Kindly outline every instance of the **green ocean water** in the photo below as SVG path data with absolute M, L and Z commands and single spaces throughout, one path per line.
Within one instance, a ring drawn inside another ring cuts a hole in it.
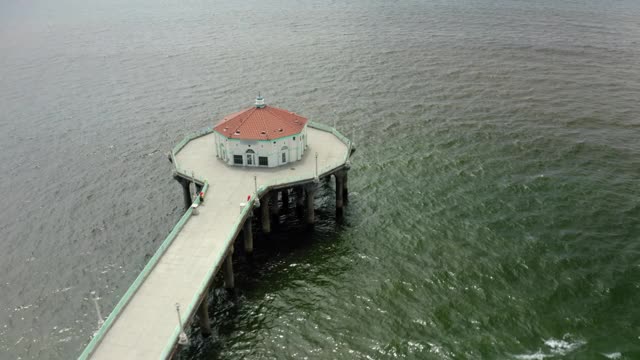
M 318 222 L 312 232 L 304 228 L 294 211 L 284 212 L 272 237 L 258 235 L 254 259 L 236 258 L 236 295 L 214 288 L 210 305 L 215 335 L 202 339 L 196 326 L 191 330 L 192 345 L 176 355 L 181 359 L 240 358 L 381 359 L 640 359 L 640 24 L 640 5 L 633 1 L 350 1 L 287 1 L 236 2 L 100 1 L 90 5 L 74 1 L 0 2 L 0 166 L 2 170 L 0 222 L 0 359 L 66 359 L 78 356 L 98 326 L 92 297 L 99 296 L 102 313 L 109 313 L 182 213 L 182 194 L 164 154 L 187 132 L 211 124 L 225 115 L 250 105 L 259 90 L 270 103 L 338 128 L 357 143 L 349 176 L 350 201 L 343 224 L 335 223 L 332 182 L 323 182 L 316 201 Z

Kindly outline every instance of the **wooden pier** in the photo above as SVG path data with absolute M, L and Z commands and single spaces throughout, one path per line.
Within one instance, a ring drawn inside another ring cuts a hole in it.
M 342 217 L 342 208 L 348 201 L 347 181 L 349 158 L 354 150 L 350 140 L 332 128 L 310 122 L 308 130 L 308 147 L 302 160 L 277 168 L 247 167 L 231 167 L 216 158 L 211 129 L 187 137 L 172 150 L 170 158 L 175 167 L 174 177 L 183 185 L 187 210 L 87 346 L 79 359 L 170 359 L 176 350 L 180 334 L 198 312 L 202 334 L 210 333 L 207 305 L 207 295 L 217 272 L 223 268 L 225 287 L 234 287 L 232 258 L 234 243 L 240 232 L 244 232 L 244 247 L 247 252 L 253 251 L 253 237 L 251 223 L 254 213 L 261 214 L 261 229 L 267 233 L 271 231 L 270 221 L 275 195 L 282 190 L 287 202 L 290 193 L 295 194 L 295 201 L 305 208 L 304 215 L 307 223 L 314 223 L 314 196 L 319 178 L 334 177 L 336 182 L 336 215 Z M 180 327 L 176 310 L 176 304 L 180 304 Z

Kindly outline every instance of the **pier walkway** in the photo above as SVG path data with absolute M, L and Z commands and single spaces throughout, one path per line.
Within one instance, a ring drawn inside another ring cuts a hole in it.
M 187 180 L 195 180 L 205 193 L 204 201 L 197 207 L 197 216 L 190 207 L 126 293 L 81 355 L 79 359 L 169 359 L 175 350 L 180 329 L 174 304 L 179 303 L 184 327 L 188 324 L 206 295 L 215 275 L 233 249 L 233 244 L 245 221 L 252 214 L 256 197 L 266 195 L 270 190 L 313 183 L 315 178 L 329 175 L 345 167 L 352 151 L 350 141 L 333 129 L 319 124 L 310 123 L 308 129 L 308 147 L 302 160 L 276 168 L 257 168 L 231 167 L 216 158 L 213 135 L 210 130 L 188 137 L 174 148 L 171 157 L 176 170 L 175 177 Z M 254 183 L 254 175 L 257 180 L 258 192 Z M 248 194 L 253 197 L 247 204 Z M 241 203 L 247 203 L 243 209 Z

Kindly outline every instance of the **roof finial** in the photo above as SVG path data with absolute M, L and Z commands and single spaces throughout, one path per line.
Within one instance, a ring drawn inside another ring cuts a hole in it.
M 264 108 L 265 106 L 264 98 L 260 95 L 260 91 L 257 97 L 255 104 L 256 108 Z

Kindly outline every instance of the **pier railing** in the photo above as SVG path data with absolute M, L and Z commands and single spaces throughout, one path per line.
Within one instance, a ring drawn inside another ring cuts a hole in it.
M 308 126 L 313 128 L 332 133 L 335 136 L 342 142 L 346 144 L 348 148 L 347 154 L 345 156 L 344 163 L 348 160 L 353 148 L 353 142 L 341 133 L 336 129 L 327 125 L 320 123 L 309 121 Z
M 128 289 L 107 318 L 102 326 L 94 336 L 78 359 L 82 360 L 86 359 L 92 354 L 123 310 L 143 283 L 182 229 L 189 219 L 193 214 L 193 206 L 189 208 L 172 229 L 153 256 L 145 266 L 133 283 Z M 206 195 L 209 185 L 207 181 L 203 179 L 203 185 L 202 192 Z M 201 201 L 199 196 L 195 199 L 194 203 L 199 205 Z
M 177 144 L 175 145 L 170 154 L 172 162 L 175 167 L 176 173 L 189 178 L 193 174 L 189 174 L 184 170 L 180 169 L 175 158 L 176 154 L 189 142 L 195 139 L 209 134 L 214 131 L 212 127 L 207 127 L 186 136 Z M 327 125 L 317 122 L 309 121 L 307 126 L 320 130 L 331 133 L 335 136 L 348 147 L 348 150 L 344 160 L 345 163 L 351 154 L 353 147 L 353 142 L 336 129 Z M 194 179 L 202 183 L 203 179 L 198 179 Z
M 226 242 L 231 247 L 242 226 L 256 205 L 256 200 L 264 195 L 277 185 L 315 181 L 316 176 L 309 177 L 299 176 L 292 176 L 290 177 L 276 179 L 264 184 L 260 185 L 243 207 L 232 228 L 234 230 L 227 235 Z M 206 128 L 188 135 L 173 148 L 171 152 L 172 163 L 174 164 L 176 173 L 187 178 L 191 178 L 195 181 L 204 182 L 206 179 L 199 179 L 195 174 L 190 174 L 185 170 L 180 169 L 179 165 L 176 161 L 176 155 L 190 141 L 209 134 L 213 132 L 213 128 Z M 343 161 L 346 164 L 352 151 L 353 145 L 352 141 L 346 137 L 334 128 L 320 123 L 309 121 L 308 126 L 320 130 L 332 133 L 341 141 L 347 145 L 348 150 Z M 221 253 L 214 263 L 219 265 L 216 267 L 211 267 L 199 287 L 198 294 L 202 294 L 207 290 L 210 280 L 217 272 L 229 250 L 228 248 L 226 252 Z M 176 325 L 171 340 L 164 348 L 161 357 L 163 359 L 168 358 L 174 350 L 176 342 L 182 329 Z M 188 324 L 194 312 L 196 311 L 200 301 L 200 296 L 195 296 L 186 308 L 182 319 L 182 324 Z M 318 177 L 325 176 L 336 167 L 328 166 L 318 170 Z
M 189 178 L 191 176 L 194 174 L 189 174 L 184 170 L 180 169 L 176 161 L 176 154 L 189 142 L 195 139 L 209 134 L 213 132 L 213 127 L 208 127 L 200 130 L 194 133 L 192 133 L 186 136 L 177 144 L 173 148 L 170 153 L 171 161 L 174 165 L 176 174 Z M 204 184 L 204 179 L 193 178 L 195 181 L 201 183 L 199 184 Z
M 78 360 L 87 360 L 100 343 L 126 306 L 156 265 L 182 229 L 193 213 L 193 207 L 190 207 L 173 228 L 169 234 L 118 303 L 80 356 Z M 232 233 L 227 234 L 226 243 L 232 246 L 234 240 L 251 211 L 256 205 L 255 201 L 278 185 L 300 183 L 314 181 L 317 176 L 293 176 L 273 180 L 259 187 L 241 211 L 234 224 Z M 189 174 L 186 170 L 180 168 L 176 160 L 176 154 L 186 146 L 191 140 L 213 133 L 213 128 L 209 127 L 188 135 L 172 148 L 170 155 L 171 160 L 174 165 L 176 174 L 192 180 L 202 185 L 205 196 L 209 186 L 207 180 L 199 178 L 193 173 Z M 349 148 L 342 163 L 346 165 L 353 148 L 353 142 L 334 128 L 320 123 L 309 121 L 307 126 L 320 130 L 332 133 Z M 229 250 L 220 254 L 214 263 L 219 265 L 209 270 L 199 287 L 198 294 L 202 294 L 206 291 L 210 280 L 218 270 Z M 161 358 L 166 360 L 172 353 L 182 328 L 176 325 L 170 341 L 163 350 Z M 181 319 L 182 324 L 188 324 L 200 301 L 200 296 L 195 296 L 187 306 Z M 318 170 L 317 177 L 325 176 L 336 168 L 328 166 Z M 194 202 L 199 205 L 201 201 L 198 196 Z
M 226 251 L 217 253 L 217 257 L 213 263 L 218 265 L 215 267 L 211 267 L 198 288 L 197 294 L 203 295 L 209 287 L 209 282 L 217 272 L 220 266 L 223 262 L 233 244 L 233 242 L 253 208 L 255 207 L 255 198 L 253 196 L 246 204 L 235 221 L 232 228 L 234 230 L 227 235 L 225 241 L 229 246 Z M 169 358 L 174 350 L 179 335 L 182 330 L 180 326 L 176 326 L 171 337 L 172 340 L 166 344 L 159 359 L 165 359 Z M 181 318 L 181 324 L 188 324 L 194 313 L 197 309 L 201 300 L 201 296 L 195 296 L 187 306 L 184 313 Z M 258 190 L 258 193 L 265 192 L 264 187 L 261 186 Z

